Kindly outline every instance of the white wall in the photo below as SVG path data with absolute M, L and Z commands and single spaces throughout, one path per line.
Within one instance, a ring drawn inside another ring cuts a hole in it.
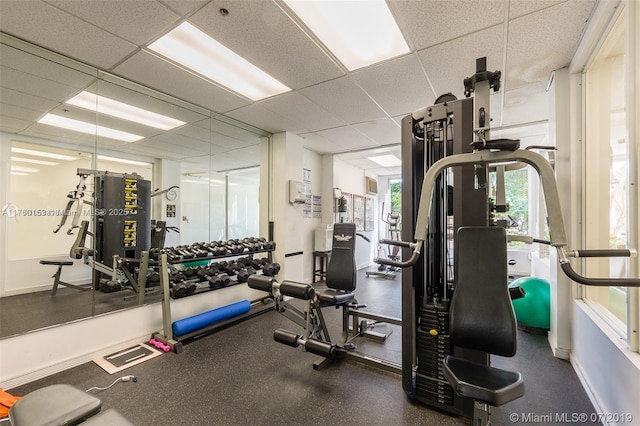
M 282 268 L 278 278 L 295 281 L 308 282 L 312 281 L 314 238 L 315 229 L 321 225 L 322 218 L 305 218 L 302 204 L 295 205 L 289 203 L 289 180 L 303 182 L 303 168 L 311 170 L 311 195 L 322 195 L 323 175 L 322 157 L 304 148 L 302 139 L 292 133 L 280 133 L 273 136 L 273 211 L 274 231 L 277 250 L 276 255 L 276 261 L 280 263 Z M 292 255 L 301 251 L 303 255 Z
M 333 167 L 334 179 L 334 187 L 340 188 L 344 192 L 364 196 L 365 194 L 365 171 L 357 167 L 351 165 L 334 157 Z M 356 243 L 356 251 L 355 256 L 357 269 L 361 269 L 372 265 L 372 255 L 375 245 L 374 241 L 368 242 L 361 238 L 357 238 Z M 375 235 L 374 231 L 363 231 L 362 234 L 366 236 L 371 240 Z M 377 201 L 373 204 L 377 206 Z
M 178 196 L 174 201 L 170 201 L 163 195 L 157 196 L 152 198 L 153 212 L 153 219 L 160 221 L 165 221 L 167 227 L 180 227 L 181 211 L 181 202 L 182 194 L 181 189 L 177 189 Z M 154 178 L 155 186 L 152 190 L 157 188 L 161 190 L 167 189 L 174 186 L 180 186 L 180 166 L 179 162 L 161 159 L 156 162 L 154 170 Z M 180 233 L 169 231 L 165 237 L 165 247 L 173 247 L 180 244 Z M 166 216 L 166 208 L 168 204 L 176 205 L 176 216 L 172 218 Z
M 599 412 L 611 414 L 628 414 L 632 416 L 632 421 L 613 421 L 609 424 L 637 424 L 640 419 L 640 407 L 638 403 L 640 396 L 640 354 L 631 352 L 626 349 L 625 344 L 616 334 L 607 332 L 608 327 L 597 314 L 582 301 L 576 300 L 573 304 L 573 351 L 572 362 L 595 401 Z
M 0 340 L 0 387 L 7 389 L 38 379 L 89 361 L 98 356 L 107 354 L 131 344 L 148 341 L 154 332 L 162 331 L 162 315 L 160 302 L 149 305 L 106 314 Z M 251 289 L 245 284 L 221 289 L 181 299 L 171 300 L 172 320 L 177 320 L 246 299 L 253 300 L 264 296 L 263 292 Z

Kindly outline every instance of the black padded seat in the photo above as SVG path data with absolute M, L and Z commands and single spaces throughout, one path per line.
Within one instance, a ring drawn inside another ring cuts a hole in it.
M 443 374 L 457 394 L 495 406 L 499 406 L 518 398 L 524 395 L 524 383 L 521 374 L 517 372 L 504 370 L 489 366 L 482 365 L 447 355 L 444 360 Z
M 56 384 L 39 389 L 24 396 L 10 408 L 9 416 L 12 426 L 42 426 L 75 425 L 96 414 L 100 411 L 102 404 L 100 399 L 73 386 L 65 384 Z
M 327 287 L 326 282 L 322 281 L 313 284 L 313 285 L 317 299 L 321 304 L 321 306 L 341 305 L 346 304 L 354 300 L 355 296 L 353 292 L 345 292 L 341 291 L 331 288 Z
M 319 301 L 324 304 L 333 305 L 340 305 L 348 303 L 352 301 L 355 297 L 353 293 L 349 293 L 325 292 L 318 292 L 316 289 L 316 295 Z

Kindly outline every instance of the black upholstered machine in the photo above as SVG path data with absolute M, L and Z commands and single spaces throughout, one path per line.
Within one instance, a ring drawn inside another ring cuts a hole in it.
M 286 316 L 303 328 L 302 334 L 278 328 L 274 333 L 274 340 L 293 347 L 303 346 L 306 351 L 323 357 L 314 363 L 314 368 L 319 369 L 328 362 L 346 357 L 383 369 L 400 372 L 400 365 L 359 352 L 349 337 L 357 334 L 367 336 L 367 321 L 360 318 L 370 319 L 378 323 L 401 325 L 402 320 L 359 310 L 367 306 L 357 303 L 354 293 L 356 286 L 356 273 L 355 252 L 356 236 L 366 237 L 356 233 L 356 226 L 352 223 L 340 223 L 334 225 L 332 251 L 327 267 L 326 281 L 309 284 L 286 281 L 279 283 L 271 277 L 256 275 L 251 276 L 248 281 L 249 287 L 273 293 L 276 311 Z M 321 309 L 328 307 L 342 308 L 342 337 L 338 340 L 332 340 Z M 306 302 L 302 311 L 285 299 L 285 295 Z M 380 340 L 380 334 L 371 332 L 371 335 Z
M 634 250 L 564 250 L 567 243 L 554 171 L 546 158 L 530 150 L 520 150 L 518 140 L 490 139 L 490 90 L 499 91 L 500 71 L 487 72 L 485 57 L 476 61 L 476 73 L 464 81 L 466 99 L 458 100 L 451 94 L 441 96 L 434 105 L 417 111 L 402 120 L 402 203 L 403 241 L 389 243 L 403 248 L 403 262 L 377 258 L 378 263 L 403 268 L 402 321 L 402 386 L 411 400 L 455 414 L 474 418 L 474 426 L 490 425 L 489 407 L 508 403 L 524 394 L 523 379 L 519 373 L 490 366 L 490 355 L 511 357 L 516 354 L 516 324 L 507 283 L 507 242 L 509 237 L 493 216 L 498 207 L 490 198 L 488 188 L 490 170 L 518 163 L 530 166 L 540 175 L 548 218 L 550 241 L 535 240 L 555 246 L 560 265 L 568 277 L 581 284 L 608 286 L 640 286 L 640 279 L 586 278 L 572 270 L 568 257 L 605 257 L 634 255 Z

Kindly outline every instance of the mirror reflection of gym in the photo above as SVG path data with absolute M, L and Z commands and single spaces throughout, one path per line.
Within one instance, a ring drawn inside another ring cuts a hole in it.
M 87 176 L 80 191 L 81 174 L 77 170 L 92 170 L 114 174 L 135 174 L 149 183 L 150 192 L 158 195 L 149 198 L 149 218 L 167 222 L 166 246 L 192 243 L 186 239 L 223 239 L 228 234 L 258 233 L 259 208 L 256 197 L 260 178 L 260 142 L 268 134 L 230 120 L 214 117 L 210 111 L 145 88 L 2 34 L 2 102 L 3 116 L 0 126 L 3 158 L 11 159 L 11 173 L 6 181 L 6 196 L 2 203 L 6 235 L 6 280 L 0 292 L 0 338 L 160 300 L 159 295 L 147 294 L 142 302 L 127 284 L 125 290 L 110 294 L 99 291 L 99 280 L 92 264 L 69 255 L 83 221 L 89 221 L 88 231 L 93 233 L 95 175 Z M 161 129 L 96 112 L 107 107 L 111 99 L 180 120 L 174 128 Z M 222 201 L 227 191 L 247 202 L 251 209 L 240 214 L 242 223 L 232 223 L 226 218 L 229 207 Z M 128 134 L 142 136 L 138 141 L 119 140 L 96 129 L 97 122 L 104 128 L 116 128 Z M 83 132 L 55 125 L 57 117 L 88 123 L 90 131 Z M 233 148 L 242 153 L 242 162 L 225 153 Z M 199 212 L 196 216 L 207 219 L 200 222 L 180 211 Z M 89 236 L 84 243 L 87 249 L 95 249 Z M 112 262 L 106 261 L 105 266 L 112 268 Z

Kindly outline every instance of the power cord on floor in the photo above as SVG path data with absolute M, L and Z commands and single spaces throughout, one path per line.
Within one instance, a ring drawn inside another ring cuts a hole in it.
M 127 381 L 137 382 L 137 376 L 132 375 L 128 375 L 126 376 L 122 376 L 117 379 L 107 387 L 92 387 L 86 390 L 85 392 L 96 391 L 103 391 L 108 389 L 115 385 L 116 383 L 121 382 L 129 382 Z

